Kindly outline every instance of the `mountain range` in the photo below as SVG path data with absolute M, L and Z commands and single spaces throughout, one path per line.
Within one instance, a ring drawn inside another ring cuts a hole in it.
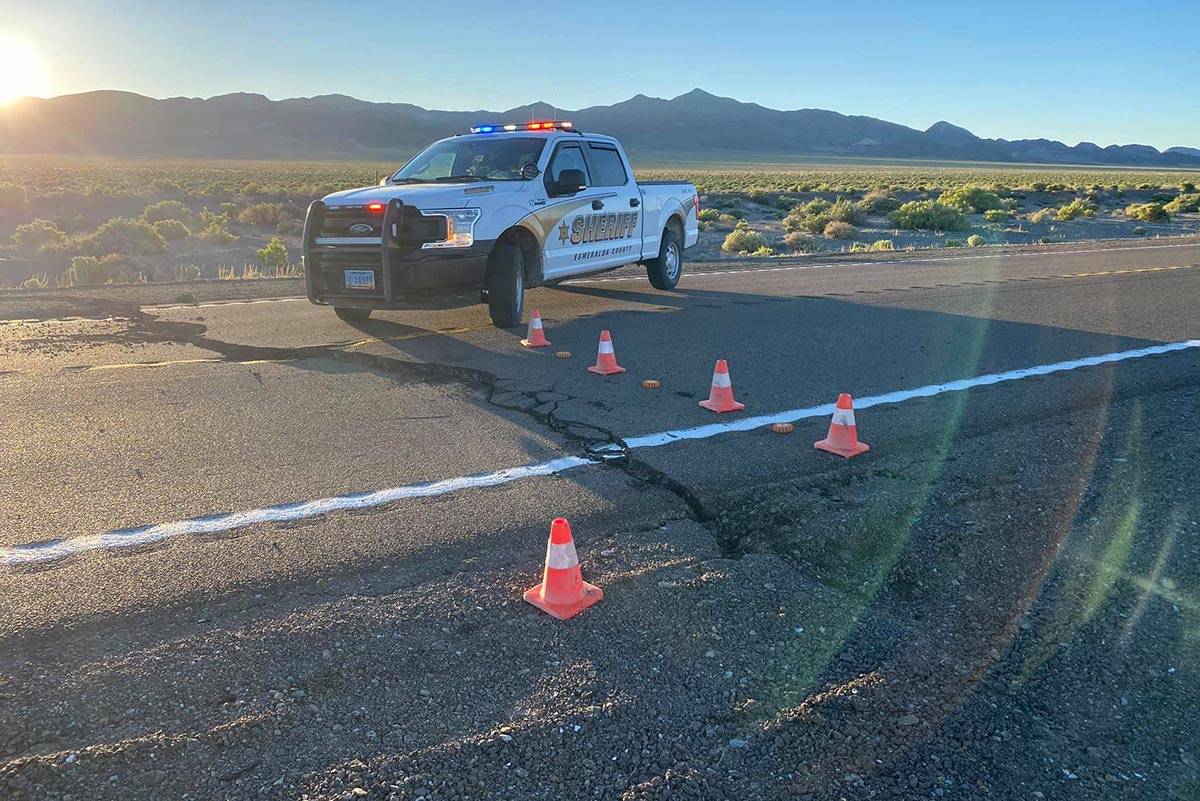
M 621 102 L 569 111 L 540 102 L 503 111 L 438 111 L 403 103 L 374 103 L 339 95 L 276 100 L 245 92 L 214 97 L 155 99 L 128 92 L 101 91 L 43 99 L 25 98 L 0 109 L 0 153 L 105 154 L 143 157 L 166 156 L 237 158 L 320 158 L 395 159 L 405 157 L 434 139 L 466 131 L 472 124 L 552 118 L 571 119 L 578 129 L 617 135 L 634 156 L 677 162 L 764 160 L 800 157 L 867 157 L 1021 163 L 1200 168 L 1200 148 L 1177 147 L 1163 151 L 1141 144 L 1100 146 L 1086 141 L 1073 146 L 1049 139 L 985 139 L 949 122 L 938 122 L 923 131 L 867 116 L 851 116 L 820 109 L 782 111 L 715 95 L 697 89 L 669 100 L 639 95 Z

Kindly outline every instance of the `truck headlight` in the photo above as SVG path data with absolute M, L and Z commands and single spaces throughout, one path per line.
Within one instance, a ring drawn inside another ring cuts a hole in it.
M 423 243 L 421 249 L 461 248 L 470 247 L 474 241 L 474 225 L 481 215 L 481 210 L 474 208 L 421 211 L 424 216 L 441 216 L 446 218 L 447 235 L 445 240 Z

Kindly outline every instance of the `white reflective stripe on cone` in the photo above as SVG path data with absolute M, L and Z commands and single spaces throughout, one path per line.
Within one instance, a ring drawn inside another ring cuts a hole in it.
M 600 353 L 609 354 L 614 352 L 613 346 L 610 340 L 602 340 L 599 344 L 598 352 Z
M 543 328 L 542 321 L 540 317 L 533 317 L 530 324 L 531 328 L 539 329 Z
M 731 380 L 728 373 L 715 372 L 713 376 L 712 385 L 716 387 L 725 388 L 731 387 Z
M 568 569 L 577 566 L 579 562 L 573 541 L 565 544 L 548 544 L 546 564 L 550 569 Z
M 833 425 L 851 426 L 855 426 L 854 410 L 835 409 L 832 420 Z

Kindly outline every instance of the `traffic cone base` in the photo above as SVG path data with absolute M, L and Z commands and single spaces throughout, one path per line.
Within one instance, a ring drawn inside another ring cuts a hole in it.
M 558 604 L 546 601 L 544 597 L 544 583 L 528 590 L 524 594 L 525 600 L 558 620 L 565 620 L 575 616 L 584 610 L 600 601 L 603 597 L 603 590 L 585 581 L 581 585 L 581 593 L 578 599 L 570 603 Z
M 844 393 L 839 395 L 826 439 L 814 443 L 814 447 L 846 458 L 851 458 L 868 451 L 870 446 L 858 440 L 856 423 L 854 415 L 852 397 L 848 394 Z
M 618 365 L 610 367 L 602 367 L 595 365 L 587 367 L 587 370 L 596 374 L 604 376 L 618 374 L 626 372 L 626 368 L 622 367 Z
M 531 314 L 527 337 L 521 340 L 521 345 L 527 348 L 537 348 L 549 346 L 551 343 L 546 339 L 540 313 L 535 309 Z
M 847 445 L 828 438 L 815 443 L 813 447 L 847 458 L 851 458 L 866 452 L 870 449 L 868 445 L 861 442 L 857 442 Z
M 699 402 L 699 406 L 718 413 L 740 411 L 746 409 L 745 405 L 734 400 L 727 364 L 724 359 L 720 359 L 716 363 L 711 385 L 709 398 Z
M 702 407 L 718 413 L 719 413 L 745 410 L 745 404 L 735 401 L 730 401 L 726 403 L 721 403 L 710 399 L 698 402 L 698 405 Z

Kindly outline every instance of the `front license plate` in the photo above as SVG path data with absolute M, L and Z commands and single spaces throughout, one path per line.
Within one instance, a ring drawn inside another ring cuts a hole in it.
M 356 289 L 371 290 L 375 288 L 375 275 L 373 271 L 369 270 L 344 270 L 344 276 L 345 286 L 349 289 Z

